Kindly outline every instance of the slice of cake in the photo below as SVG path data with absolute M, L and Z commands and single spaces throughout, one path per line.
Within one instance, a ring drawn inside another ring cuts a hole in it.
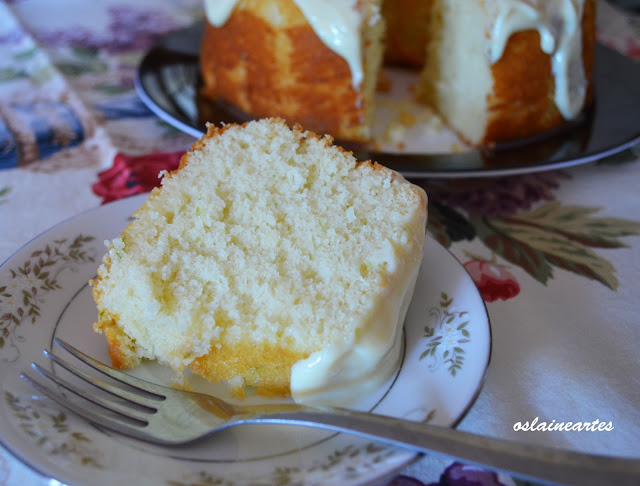
M 114 367 L 134 367 L 144 358 L 161 361 L 181 373 L 187 369 L 212 381 L 228 381 L 236 387 L 250 386 L 267 395 L 290 395 L 302 400 L 346 391 L 363 384 L 378 385 L 394 372 L 399 357 L 402 327 L 422 259 L 427 211 L 425 192 L 395 172 L 372 162 L 357 162 L 351 153 L 332 145 L 330 137 L 321 138 L 298 127 L 292 129 L 276 118 L 218 128 L 209 125 L 208 133 L 182 158 L 179 170 L 164 176 L 161 189 L 154 190 L 119 238 L 110 242 L 92 289 L 99 313 L 94 329 L 105 334 Z

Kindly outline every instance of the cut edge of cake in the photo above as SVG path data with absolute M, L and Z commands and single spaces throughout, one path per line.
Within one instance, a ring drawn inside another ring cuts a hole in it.
M 388 379 L 397 366 L 403 322 L 421 265 L 427 213 L 425 192 L 397 173 L 374 163 L 357 161 L 350 152 L 333 145 L 331 137 L 320 137 L 299 127 L 290 128 L 279 118 L 217 128 L 209 125 L 207 134 L 183 157 L 179 169 L 164 176 L 162 189 L 155 189 L 120 236 L 110 242 L 92 290 L 100 315 L 93 329 L 105 334 L 114 367 L 135 367 L 144 359 L 157 359 L 181 374 L 188 368 L 212 381 L 227 381 L 238 393 L 247 385 L 266 395 L 289 395 L 304 401 L 347 394 L 358 386 L 369 389 Z M 268 335 L 262 342 L 254 337 L 263 329 Z M 211 196 L 198 201 L 205 189 L 212 191 Z M 286 179 L 282 184 L 271 181 L 282 176 Z M 208 285 L 207 278 L 222 282 Z M 264 151 L 264 160 L 255 160 Z

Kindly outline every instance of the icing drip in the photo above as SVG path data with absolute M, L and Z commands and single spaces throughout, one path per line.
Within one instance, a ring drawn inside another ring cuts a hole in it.
M 555 102 L 558 109 L 566 119 L 575 118 L 581 111 L 585 101 L 587 82 L 582 61 L 582 38 L 581 23 L 585 0 L 496 0 L 492 16 L 495 20 L 491 29 L 488 53 L 491 63 L 497 62 L 502 56 L 508 41 L 512 34 L 526 30 L 537 30 L 540 35 L 540 46 L 543 51 L 551 56 L 552 68 L 555 84 Z
M 360 27 L 362 20 L 362 16 L 356 7 L 358 0 L 325 0 L 321 2 L 314 0 L 294 0 L 305 15 L 314 30 L 323 42 L 332 50 L 346 60 L 350 68 L 353 80 L 352 85 L 357 88 L 361 83 L 364 77 L 363 73 L 360 34 Z
M 204 12 L 209 22 L 216 27 L 220 27 L 226 23 L 232 12 L 238 0 L 204 0 Z
M 585 0 L 487 0 L 488 18 L 494 19 L 489 34 L 488 56 L 492 64 L 500 59 L 511 35 L 523 30 L 537 30 L 540 35 L 541 49 L 552 57 L 552 71 L 555 82 L 555 104 L 566 119 L 575 118 L 581 111 L 585 100 L 587 84 L 582 58 L 581 21 Z M 358 88 L 363 80 L 362 49 L 360 36 L 363 14 L 357 7 L 358 0 L 291 0 L 299 7 L 318 36 L 324 44 L 343 58 L 349 65 L 352 75 L 354 88 Z M 204 0 L 206 16 L 211 24 L 218 27 L 222 26 L 230 16 L 238 0 Z M 379 12 L 373 12 L 370 23 L 380 20 Z
M 292 0 L 303 13 L 314 31 L 326 46 L 339 55 L 347 62 L 352 74 L 352 83 L 355 88 L 359 87 L 364 78 L 363 74 L 360 29 L 363 19 L 363 15 L 357 6 L 359 0 Z M 210 23 L 217 27 L 223 26 L 231 14 L 238 0 L 205 0 L 205 13 Z

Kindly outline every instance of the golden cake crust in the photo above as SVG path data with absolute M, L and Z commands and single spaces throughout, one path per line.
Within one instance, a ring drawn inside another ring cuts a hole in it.
M 255 344 L 237 343 L 232 346 L 223 342 L 219 347 L 215 347 L 207 354 L 194 360 L 190 366 L 192 372 L 214 382 L 231 380 L 238 375 L 243 376 L 245 386 L 255 387 L 258 394 L 269 396 L 289 396 L 291 368 L 296 362 L 308 358 L 308 354 L 292 352 L 283 342 L 270 344 L 266 343 Z M 236 393 L 240 395 L 244 389 L 236 389 Z
M 241 0 L 227 22 L 219 28 L 205 22 L 200 61 L 204 85 L 201 93 L 207 98 L 228 103 L 253 117 L 280 116 L 290 124 L 299 123 L 308 129 L 318 133 L 329 133 L 342 140 L 367 140 L 370 136 L 367 123 L 366 104 L 362 93 L 354 89 L 350 68 L 344 59 L 329 49 L 317 36 L 298 7 L 290 0 L 275 0 L 268 2 L 253 0 Z M 277 26 L 273 24 L 269 8 L 277 8 L 280 16 Z

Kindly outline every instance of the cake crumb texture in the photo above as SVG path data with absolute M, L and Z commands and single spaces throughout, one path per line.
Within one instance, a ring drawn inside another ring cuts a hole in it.
M 330 137 L 321 138 L 298 127 L 291 129 L 280 119 L 269 119 L 218 128 L 209 125 L 207 134 L 182 158 L 179 170 L 165 175 L 160 189 L 154 189 L 120 237 L 110 241 L 92 291 L 100 315 L 93 329 L 106 335 L 114 367 L 135 367 L 143 359 L 155 359 L 182 373 L 188 368 L 212 381 L 229 381 L 240 386 L 255 386 L 264 394 L 288 395 L 292 365 L 320 350 L 356 341 L 364 333 L 377 305 L 419 267 L 422 257 L 426 219 L 426 196 L 421 188 L 407 182 L 400 174 L 371 162 L 358 162 L 351 153 L 332 145 Z

